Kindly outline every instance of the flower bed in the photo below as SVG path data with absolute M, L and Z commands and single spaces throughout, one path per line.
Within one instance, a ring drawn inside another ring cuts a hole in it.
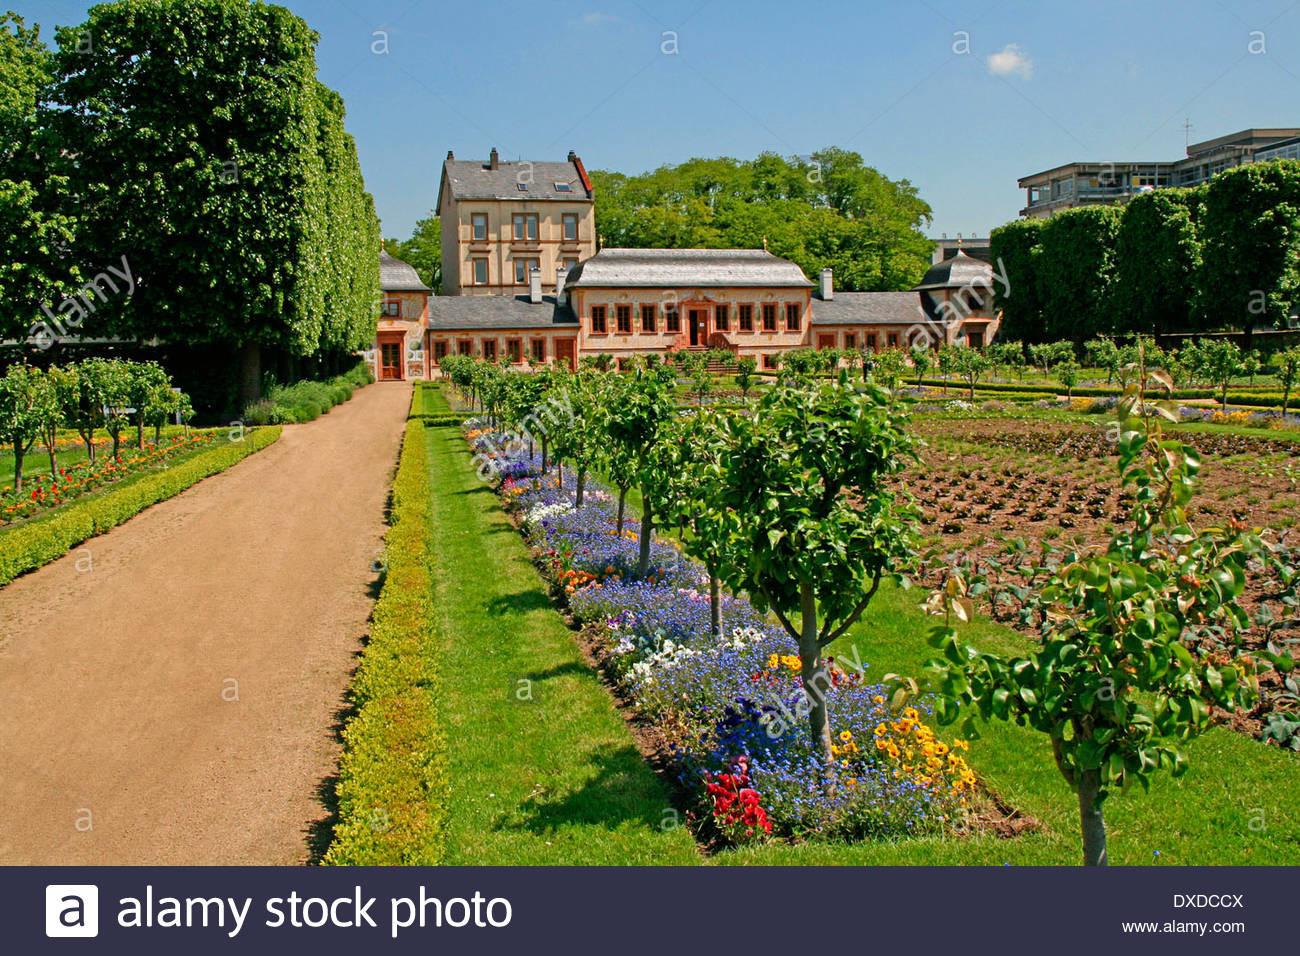
M 25 480 L 22 491 L 17 492 L 10 486 L 0 490 L 0 527 L 35 516 L 49 509 L 65 504 L 99 488 L 135 474 L 163 465 L 179 455 L 197 448 L 213 444 L 219 433 L 215 431 L 196 432 L 187 437 L 178 435 L 165 439 L 159 444 L 147 443 L 145 449 L 123 446 L 121 461 L 105 455 L 92 463 L 87 460 L 59 469 L 57 475 L 39 475 Z
M 856 839 L 935 831 L 961 825 L 977 781 L 961 754 L 965 742 L 945 743 L 925 724 L 923 710 L 890 711 L 883 686 L 867 680 L 860 660 L 834 662 L 826 700 L 832 724 L 836 765 L 826 769 L 810 745 L 798 657 L 791 639 L 741 596 L 723 596 L 724 637 L 711 637 L 707 572 L 669 539 L 653 540 L 649 574 L 638 578 L 639 526 L 629 518 L 620 534 L 613 495 L 589 478 L 582 508 L 575 507 L 573 477 L 566 475 L 562 488 L 554 472 L 542 473 L 540 459 L 517 447 L 502 455 L 506 437 L 492 433 L 482 421 L 470 420 L 464 427 L 475 452 L 498 465 L 499 493 L 522 527 L 541 571 L 565 597 L 575 619 L 593 639 L 605 665 L 637 707 L 666 739 L 679 783 L 711 833 L 729 842 L 784 838 Z

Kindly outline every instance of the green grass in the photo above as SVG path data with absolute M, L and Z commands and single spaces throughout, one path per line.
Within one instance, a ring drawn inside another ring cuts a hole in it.
M 583 660 L 571 631 L 553 606 L 521 538 L 508 521 L 493 491 L 475 477 L 463 437 L 454 427 L 429 429 L 428 464 L 433 481 L 433 588 L 439 616 L 436 647 L 445 688 L 441 705 L 447 739 L 450 782 L 445 863 L 468 865 L 586 864 L 692 864 L 700 859 L 688 830 L 664 824 L 675 819 L 667 794 L 641 756 L 625 724 L 593 670 Z M 423 389 L 425 402 L 437 401 L 438 391 Z
M 80 437 L 74 430 L 60 429 L 60 439 L 75 440 L 75 445 L 58 450 L 57 459 L 60 468 L 66 468 L 86 460 L 88 456 Z M 50 475 L 49 459 L 43 444 L 39 442 L 24 457 L 24 480 Z M 0 485 L 12 486 L 15 469 L 11 446 L 4 446 L 0 451 Z M 123 457 L 128 457 L 135 448 L 136 430 L 132 427 L 122 432 L 121 451 Z M 184 427 L 172 425 L 162 428 L 162 437 L 167 438 L 184 433 Z M 96 452 L 98 460 L 111 456 L 111 445 L 97 445 Z M 145 431 L 146 444 L 150 446 L 153 442 L 153 427 L 148 427 Z M 104 432 L 97 432 L 97 437 L 104 437 Z
M 1180 780 L 1158 775 L 1148 795 L 1138 790 L 1112 795 L 1105 803 L 1111 864 L 1247 865 L 1300 863 L 1300 757 L 1218 727 L 1186 748 L 1191 770 Z M 808 844 L 796 847 L 773 846 L 727 851 L 712 860 L 720 864 L 869 864 L 873 865 L 1076 864 L 1081 860 L 1076 801 L 1057 771 L 1044 735 L 1009 723 L 995 722 L 983 725 L 981 739 L 972 742 L 968 760 L 979 775 L 1006 803 L 1041 820 L 1044 830 L 1012 839 L 986 837 L 975 839 L 930 838 L 854 845 Z M 867 622 L 858 624 L 832 651 L 853 657 L 846 649 L 855 643 L 874 680 L 890 672 L 916 674 L 933 653 L 922 637 L 933 621 L 919 611 L 920 592 L 882 588 Z M 991 651 L 1025 652 L 1027 639 L 1006 627 L 981 620 L 963 630 L 963 637 Z

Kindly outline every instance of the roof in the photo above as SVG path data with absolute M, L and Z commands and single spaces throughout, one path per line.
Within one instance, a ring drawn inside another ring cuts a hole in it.
M 961 288 L 973 286 L 991 287 L 993 279 L 993 271 L 990 263 L 969 256 L 962 250 L 955 255 L 931 266 L 921 281 L 912 291 Z
M 482 295 L 461 295 L 457 296 L 429 296 L 429 331 L 463 331 L 503 329 L 538 329 L 576 324 L 577 320 L 568 304 L 558 305 L 555 296 L 545 296 L 542 303 L 533 304 L 527 296 Z
M 836 292 L 832 300 L 823 300 L 814 296 L 811 303 L 812 313 L 811 324 L 815 326 L 828 325 L 910 325 L 925 321 L 920 308 L 920 296 L 914 291 L 900 292 Z
M 575 157 L 570 161 L 558 162 L 498 161 L 496 168 L 490 168 L 490 161 L 465 161 L 449 159 L 443 163 L 443 188 L 450 188 L 452 199 L 461 200 L 555 201 L 586 202 L 592 199 L 593 194 L 579 160 Z M 557 188 L 557 184 L 569 184 L 568 192 Z
M 731 249 L 631 249 L 614 248 L 603 250 L 570 269 L 565 288 L 760 287 L 807 288 L 813 286 L 798 265 L 763 250 Z
M 386 292 L 409 291 L 432 291 L 420 279 L 414 267 L 390 255 L 382 249 L 379 258 L 380 284 L 381 290 Z

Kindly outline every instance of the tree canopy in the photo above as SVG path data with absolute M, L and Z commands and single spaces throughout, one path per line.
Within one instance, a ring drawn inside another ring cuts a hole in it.
M 596 227 L 604 246 L 659 248 L 762 248 L 765 239 L 771 252 L 799 264 L 812 277 L 828 266 L 835 270 L 837 286 L 848 291 L 902 290 L 915 285 L 929 266 L 932 243 L 921 230 L 931 222 L 931 209 L 908 180 L 891 180 L 867 165 L 859 154 L 831 147 L 800 160 L 765 152 L 750 162 L 730 158 L 694 159 L 637 176 L 594 170 Z

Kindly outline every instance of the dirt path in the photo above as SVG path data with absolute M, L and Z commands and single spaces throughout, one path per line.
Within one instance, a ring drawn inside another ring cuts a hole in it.
M 0 864 L 294 864 L 308 859 L 314 826 L 325 816 L 317 792 L 336 767 L 335 723 L 370 609 L 377 576 L 370 568 L 382 543 L 385 505 L 411 395 L 409 385 L 372 385 L 312 424 L 288 426 L 275 444 L 0 591 Z

